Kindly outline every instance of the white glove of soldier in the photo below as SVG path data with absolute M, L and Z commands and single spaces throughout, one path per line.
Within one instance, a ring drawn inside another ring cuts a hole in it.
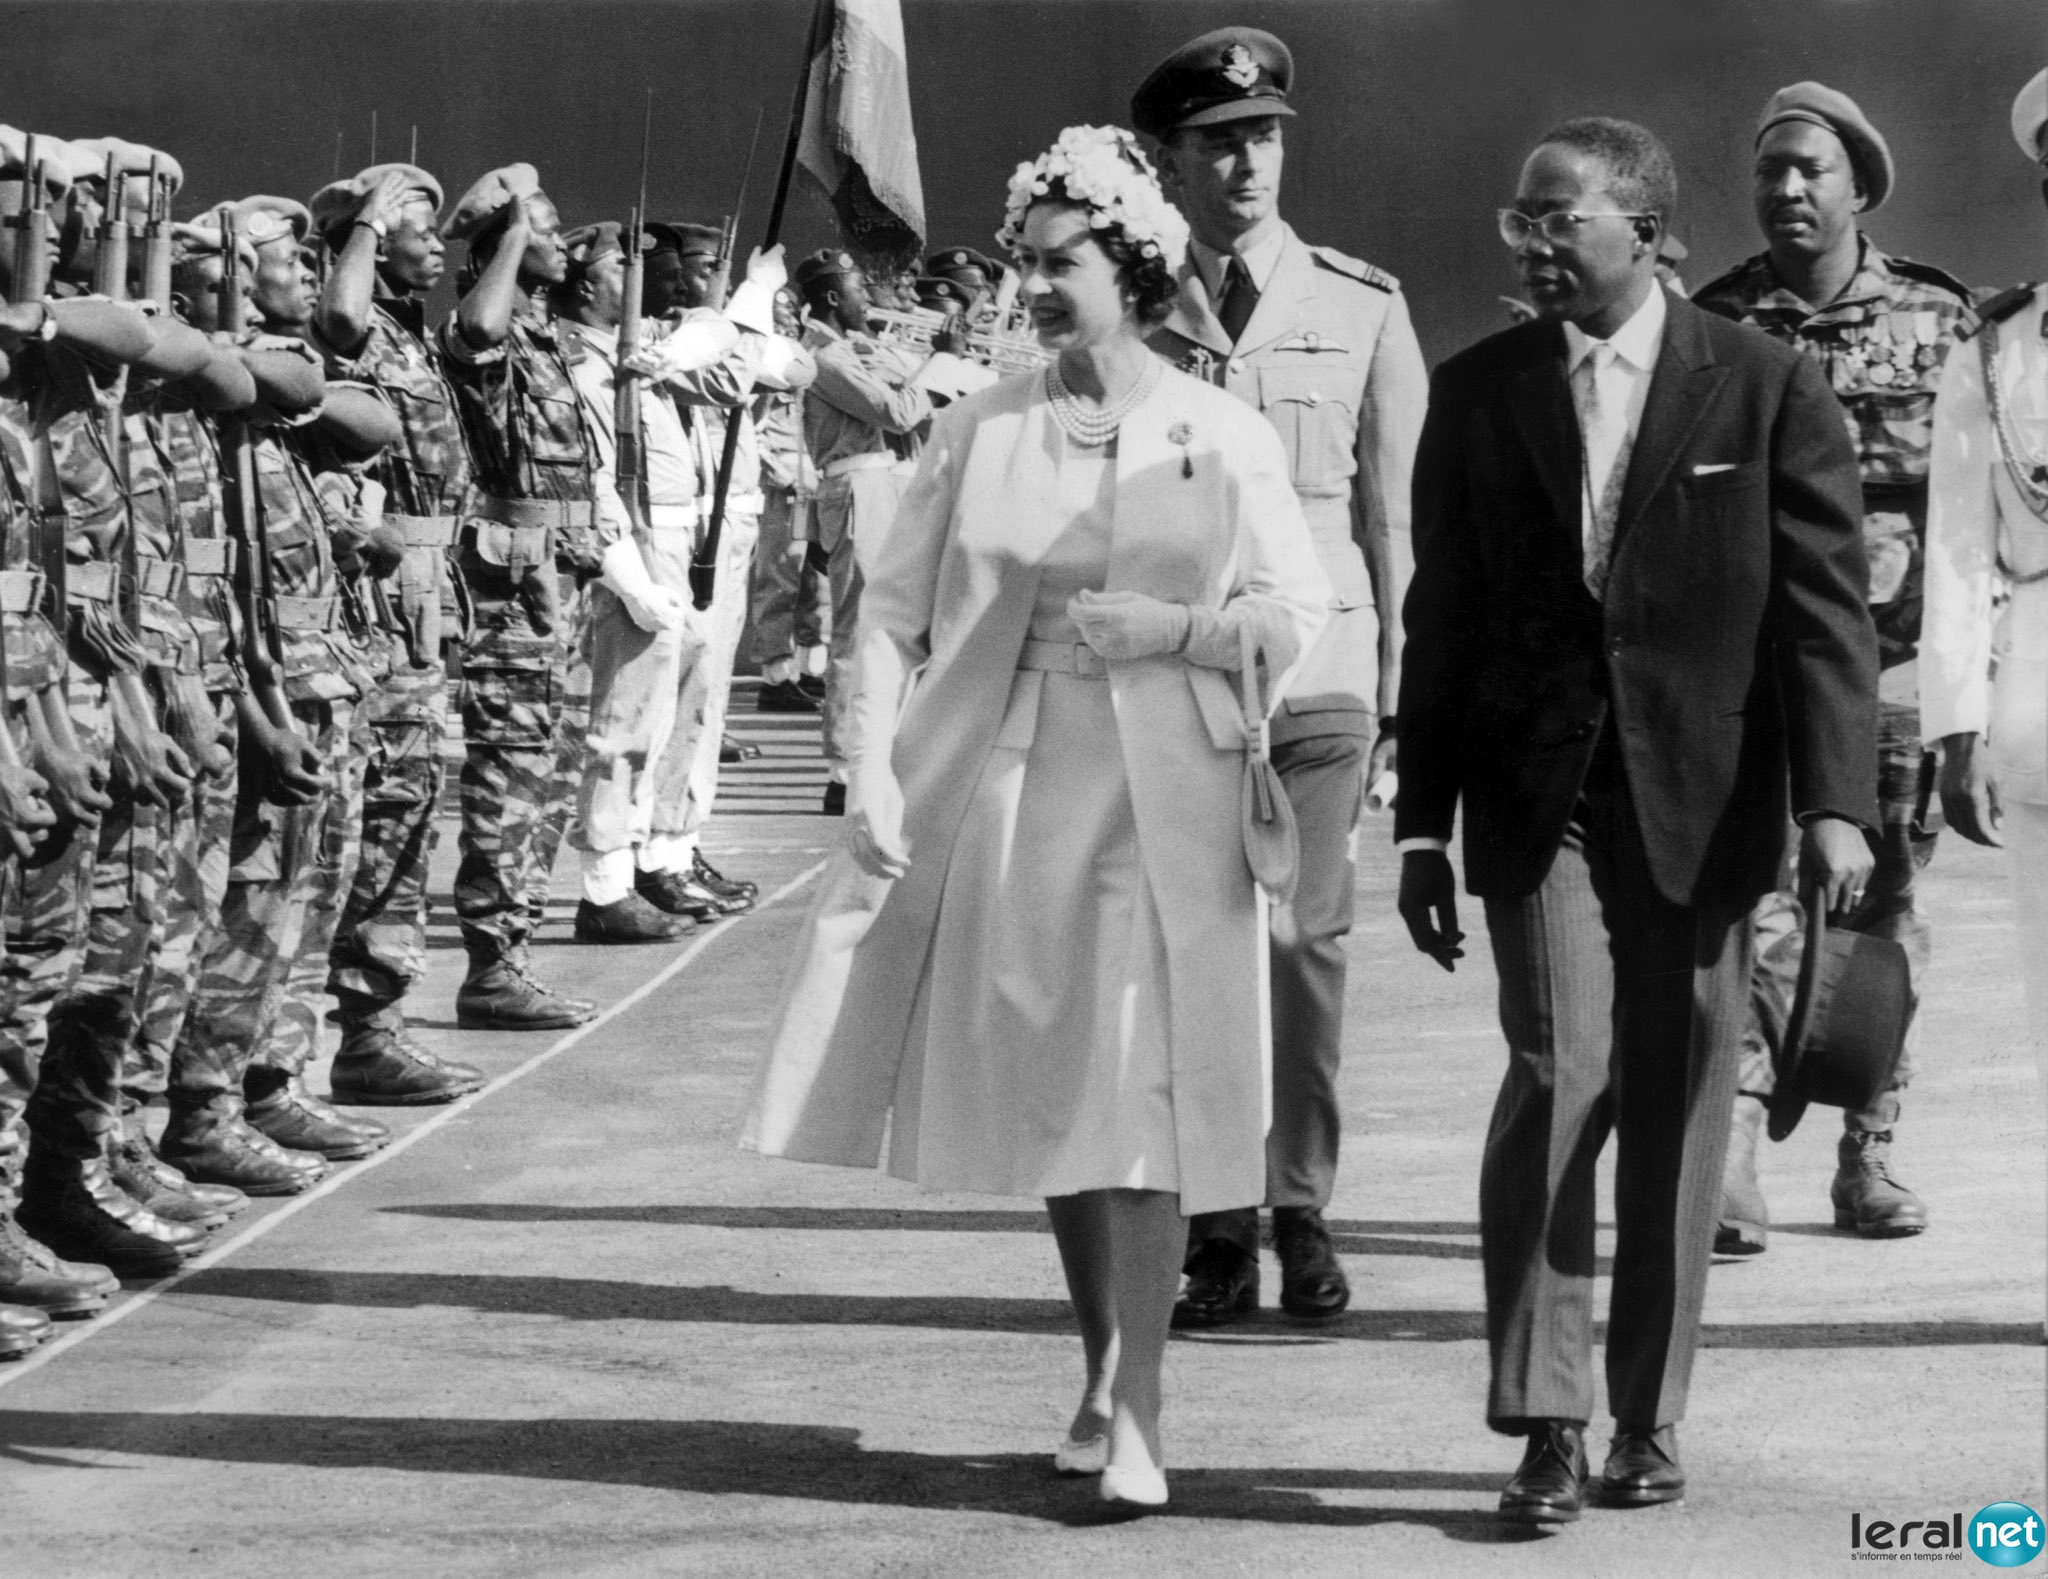
M 1094 592 L 1086 589 L 1070 601 L 1067 612 L 1079 628 L 1086 644 L 1107 661 L 1124 661 L 1179 652 L 1187 641 L 1191 617 L 1186 605 L 1170 603 L 1131 591 Z
M 782 245 L 763 250 L 757 249 L 749 256 L 745 280 L 732 292 L 723 313 L 732 324 L 768 336 L 775 332 L 773 304 L 775 293 L 788 281 Z
M 848 848 L 857 866 L 870 876 L 892 880 L 902 878 L 910 868 L 910 854 L 903 833 L 904 795 L 887 757 L 874 761 L 854 761 L 849 767 L 846 810 Z
M 632 537 L 621 537 L 606 549 L 601 561 L 600 582 L 618 598 L 634 623 L 649 634 L 683 629 L 689 612 L 687 600 L 677 593 L 654 582 Z

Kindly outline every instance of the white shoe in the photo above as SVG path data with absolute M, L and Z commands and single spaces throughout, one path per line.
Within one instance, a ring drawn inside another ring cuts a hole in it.
M 1105 1430 L 1099 1434 L 1085 1439 L 1063 1438 L 1053 1454 L 1055 1471 L 1062 1476 L 1081 1477 L 1103 1474 L 1108 1464 L 1109 1433 Z
M 1165 1506 L 1169 1498 L 1166 1480 L 1163 1470 L 1150 1466 L 1131 1466 L 1105 1465 L 1101 1475 L 1100 1496 L 1105 1503 L 1126 1505 L 1135 1508 L 1153 1508 Z

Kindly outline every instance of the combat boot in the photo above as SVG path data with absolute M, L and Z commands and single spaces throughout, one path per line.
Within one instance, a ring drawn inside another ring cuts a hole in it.
M 1925 1202 L 1893 1177 L 1888 1164 L 1892 1132 L 1846 1130 L 1838 1146 L 1838 1170 L 1830 1190 L 1837 1228 L 1852 1228 L 1859 1236 L 1875 1238 L 1904 1237 L 1922 1232 L 1929 1222 Z
M 596 1004 L 558 994 L 534 978 L 518 956 L 473 951 L 470 972 L 458 992 L 456 1003 L 458 1025 L 469 1029 L 534 1030 L 574 1027 L 596 1017 Z
M 254 1129 L 287 1150 L 317 1155 L 332 1161 L 351 1161 L 366 1157 L 390 1142 L 390 1130 L 374 1121 L 346 1116 L 314 1097 L 305 1087 L 301 1076 L 258 1066 L 246 1074 L 244 1120 Z
M 488 1080 L 483 1071 L 465 1064 L 437 1057 L 411 1038 L 404 1028 L 372 1023 L 344 1023 L 341 1046 L 330 1072 L 331 1100 L 352 1105 L 427 1105 L 451 1102 L 483 1087 Z
M 227 1184 L 253 1197 L 299 1194 L 320 1180 L 328 1169 L 324 1157 L 283 1148 L 249 1125 L 242 1116 L 240 1098 L 221 1094 L 198 1106 L 175 1105 L 159 1146 L 159 1156 L 189 1178 L 209 1184 Z
M 123 1139 L 112 1163 L 117 1182 L 133 1194 L 128 1177 L 133 1175 L 138 1186 L 145 1175 L 159 1193 L 184 1195 L 208 1212 L 228 1219 L 240 1214 L 247 1207 L 249 1199 L 245 1193 L 231 1186 L 193 1181 L 162 1160 L 148 1136 L 140 1110 L 125 1113 Z M 168 1215 L 146 1198 L 142 1202 L 160 1215 Z
M 155 1161 L 144 1143 L 133 1137 L 125 1137 L 109 1156 L 109 1172 L 116 1185 L 128 1196 L 165 1221 L 186 1223 L 210 1231 L 225 1225 L 230 1220 L 227 1212 L 208 1206 L 184 1189 L 182 1178 L 165 1166 L 162 1170 L 179 1179 L 179 1186 L 166 1187 L 149 1163 Z
M 0 1304 L 0 1359 L 18 1358 L 30 1352 L 53 1333 L 49 1317 L 39 1310 L 15 1305 Z
M 102 1264 L 121 1277 L 152 1278 L 170 1275 L 204 1247 L 207 1235 L 203 1228 L 163 1220 L 115 1186 L 104 1158 L 38 1157 L 32 1149 L 17 1215 L 22 1228 L 60 1257 Z
M 1767 1247 L 1768 1210 L 1757 1179 L 1756 1164 L 1759 1135 L 1766 1115 L 1762 1100 L 1744 1093 L 1737 1097 L 1724 1169 L 1714 1254 L 1740 1258 L 1763 1253 Z
M 118 1279 L 106 1265 L 65 1262 L 20 1227 L 10 1204 L 0 1199 L 0 1300 L 12 1306 L 32 1308 L 56 1319 L 85 1318 L 97 1313 L 120 1287 Z

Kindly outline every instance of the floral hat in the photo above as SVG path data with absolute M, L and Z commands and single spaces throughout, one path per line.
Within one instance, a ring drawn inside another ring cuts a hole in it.
M 1065 129 L 1050 149 L 1034 161 L 1020 164 L 1008 184 L 1005 223 L 996 236 L 1001 245 L 1013 251 L 1020 238 L 1025 213 L 1033 202 L 1047 196 L 1057 181 L 1068 199 L 1087 208 L 1092 229 L 1120 228 L 1145 257 L 1162 256 L 1169 271 L 1178 271 L 1185 257 L 1189 231 L 1183 215 L 1163 196 L 1154 168 L 1132 133 L 1117 127 L 1076 126 Z

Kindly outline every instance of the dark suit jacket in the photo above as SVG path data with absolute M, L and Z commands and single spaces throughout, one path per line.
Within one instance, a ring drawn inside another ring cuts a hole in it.
M 1583 587 L 1580 513 L 1582 448 L 1567 381 L 1565 336 L 1557 324 L 1524 324 L 1470 347 L 1437 370 L 1414 475 L 1415 572 L 1407 600 L 1396 837 L 1448 837 L 1462 796 L 1468 888 L 1482 897 L 1520 898 L 1539 886 L 1555 857 L 1603 728 L 1613 728 L 1657 888 L 1675 904 L 1746 903 L 1776 883 L 1789 810 L 1876 824 L 1876 642 L 1868 609 L 1858 470 L 1839 407 L 1816 368 L 1787 346 L 1674 299 L 1626 476 L 1604 604 Z

